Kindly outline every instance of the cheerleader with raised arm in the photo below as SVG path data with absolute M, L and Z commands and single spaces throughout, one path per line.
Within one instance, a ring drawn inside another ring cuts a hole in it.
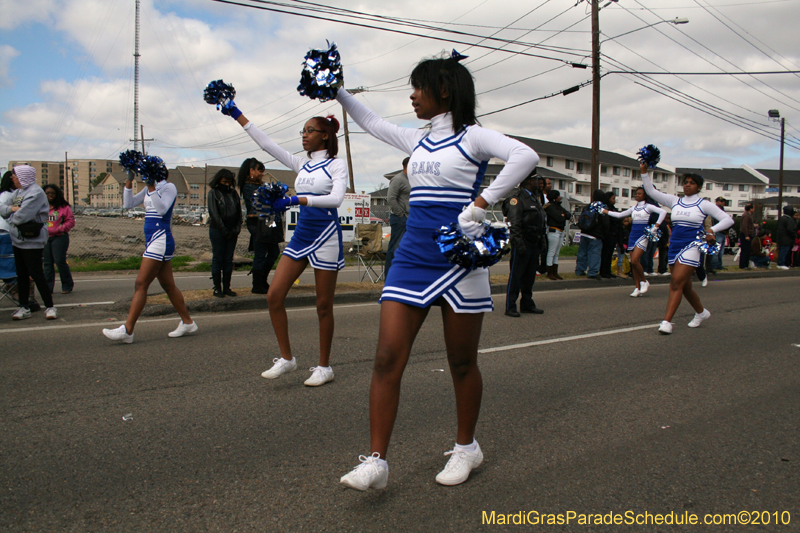
M 647 196 L 643 188 L 639 187 L 635 192 L 634 197 L 637 201 L 637 205 L 620 212 L 616 212 L 603 209 L 603 213 L 614 218 L 623 219 L 629 216 L 632 218 L 631 230 L 628 242 L 628 248 L 631 252 L 630 261 L 636 289 L 629 295 L 634 298 L 645 294 L 649 288 L 649 282 L 645 279 L 643 267 L 641 265 L 641 258 L 648 246 L 649 238 L 645 231 L 651 214 L 658 214 L 658 219 L 653 228 L 658 229 L 666 215 L 666 211 L 658 206 L 648 202 Z
M 334 329 L 333 301 L 338 273 L 344 266 L 342 234 L 337 208 L 341 206 L 347 186 L 348 173 L 346 163 L 337 157 L 339 122 L 332 116 L 310 118 L 300 132 L 303 147 L 308 157 L 295 156 L 279 146 L 245 117 L 231 101 L 221 112 L 234 118 L 263 150 L 297 173 L 295 184 L 296 196 L 278 199 L 272 206 L 275 211 L 281 212 L 294 205 L 300 205 L 300 213 L 296 229 L 279 262 L 267 294 L 269 313 L 280 351 L 280 357 L 273 359 L 273 366 L 261 374 L 263 378 L 274 379 L 297 368 L 297 362 L 291 351 L 285 300 L 292 285 L 309 263 L 314 270 L 316 289 L 316 305 L 319 323 L 320 349 L 318 366 L 310 368 L 312 375 L 303 383 L 308 386 L 320 386 L 334 379 L 330 358 Z
M 715 243 L 715 234 L 728 229 L 733 223 L 733 219 L 713 203 L 699 196 L 704 181 L 701 175 L 690 173 L 683 175 L 683 197 L 662 193 L 653 186 L 646 163 L 641 163 L 642 180 L 646 193 L 657 202 L 671 208 L 672 231 L 670 241 L 668 257 L 671 273 L 669 295 L 665 317 L 658 330 L 661 334 L 671 334 L 673 330 L 672 319 L 684 297 L 696 312 L 688 326 L 693 328 L 697 327 L 711 316 L 709 311 L 703 307 L 699 297 L 692 287 L 691 277 L 703 259 L 703 255 L 699 247 L 693 244 L 698 236 L 698 230 L 702 231 L 705 217 L 710 216 L 718 223 L 705 233 L 705 242 Z
M 468 269 L 449 263 L 432 238 L 435 230 L 457 221 L 465 235 L 474 238 L 483 234 L 486 208 L 502 199 L 536 167 L 539 157 L 530 148 L 497 132 L 479 127 L 475 114 L 476 100 L 473 78 L 454 51 L 453 57 L 423 60 L 414 69 L 409 79 L 412 86 L 411 103 L 416 116 L 431 123 L 430 130 L 400 127 L 383 120 L 341 88 L 336 97 L 357 124 L 373 136 L 409 154 L 410 208 L 407 229 L 396 253 L 381 296 L 380 329 L 370 391 L 370 452 L 354 470 L 341 478 L 341 483 L 357 490 L 385 488 L 388 478 L 387 452 L 398 409 L 401 381 L 415 339 L 432 305 L 441 306 L 445 346 L 456 397 L 457 429 L 454 449 L 446 453 L 450 457 L 444 469 L 435 478 L 442 485 L 455 485 L 466 481 L 472 469 L 482 464 L 483 454 L 474 436 L 481 403 L 482 379 L 477 360 L 483 314 L 493 310 L 488 268 Z M 480 188 L 487 165 L 492 156 L 507 162 L 493 183 L 481 193 Z
M 171 218 L 177 195 L 177 187 L 167 181 L 168 171 L 159 158 L 148 157 L 153 162 L 141 177 L 147 183 L 138 194 L 133 194 L 133 173 L 129 171 L 123 192 L 123 207 L 129 209 L 144 204 L 145 208 L 144 232 L 146 239 L 146 246 L 136 281 L 134 294 L 126 323 L 115 329 L 104 329 L 103 334 L 110 339 L 129 343 L 133 342 L 135 325 L 146 303 L 148 289 L 154 279 L 158 280 L 181 319 L 179 326 L 173 331 L 169 333 L 169 337 L 180 337 L 197 331 L 198 327 L 189 315 L 183 296 L 174 281 L 171 259 L 174 254 L 175 244 L 171 231 Z

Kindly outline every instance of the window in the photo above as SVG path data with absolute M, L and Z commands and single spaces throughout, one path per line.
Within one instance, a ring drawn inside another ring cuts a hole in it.
M 549 167 L 553 167 L 554 161 L 552 156 L 547 156 L 546 159 L 546 166 Z
M 195 190 L 199 190 L 199 184 L 190 184 L 190 189 Z
M 575 194 L 581 195 L 584 194 L 583 188 L 584 190 L 585 186 L 580 184 L 576 184 L 575 190 Z
M 628 198 L 629 196 L 630 198 L 630 190 L 628 189 L 623 188 L 622 191 L 622 197 Z
M 619 196 L 620 194 L 620 189 L 616 187 L 612 188 L 612 194 L 616 196 Z
M 739 200 L 738 202 L 738 206 L 741 207 L 743 207 L 749 203 L 749 200 Z
M 706 186 L 706 190 L 713 190 L 713 183 L 707 183 Z
M 724 185 L 723 186 L 723 191 L 731 191 L 733 190 L 733 186 L 730 184 L 726 184 Z
M 624 168 L 623 171 L 623 177 L 630 177 L 631 175 L 631 170 L 628 168 Z
M 569 193 L 572 193 L 573 191 L 573 183 L 568 183 L 568 185 L 567 189 Z
M 612 171 L 613 175 L 618 176 L 620 175 L 620 167 L 616 166 L 614 166 Z
M 608 166 L 606 165 L 601 165 L 601 169 L 600 171 L 602 175 L 607 175 L 608 171 Z
M 739 191 L 742 192 L 748 192 L 750 189 L 749 185 L 739 185 Z
M 184 199 L 186 198 L 186 194 L 182 193 L 181 193 L 177 195 L 179 199 Z
M 190 195 L 190 199 L 199 199 L 199 194 L 197 193 L 191 193 Z
M 570 160 L 566 159 L 568 160 L 565 160 L 565 168 L 569 170 L 574 169 L 574 161 Z
M 585 173 L 585 167 L 584 163 L 580 162 L 578 162 L 577 165 L 577 173 L 581 174 Z
M 565 180 L 559 179 L 558 182 L 558 186 L 559 190 L 564 190 L 565 186 Z

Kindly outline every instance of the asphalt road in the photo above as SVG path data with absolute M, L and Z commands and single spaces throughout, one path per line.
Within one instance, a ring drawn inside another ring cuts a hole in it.
M 439 313 L 432 311 L 416 342 L 404 379 L 401 406 L 389 456 L 391 468 L 387 490 L 362 493 L 342 488 L 337 482 L 368 450 L 368 388 L 377 335 L 378 304 L 337 305 L 333 361 L 336 381 L 316 389 L 302 387 L 309 367 L 316 364 L 316 315 L 312 307 L 289 310 L 293 347 L 301 369 L 272 382 L 258 376 L 277 354 L 267 311 L 198 315 L 199 333 L 179 340 L 166 337 L 178 322 L 175 317 L 141 320 L 134 345 L 113 344 L 99 333 L 111 317 L 47 322 L 40 315 L 0 332 L 2 494 L 0 498 L 0 528 L 6 531 L 667 531 L 798 531 L 800 518 L 800 354 L 797 318 L 800 277 L 711 282 L 700 294 L 712 317 L 698 330 L 685 327 L 692 315 L 685 302 L 677 314 L 673 336 L 655 333 L 666 303 L 667 285 L 654 285 L 646 297 L 631 300 L 628 286 L 541 292 L 535 296 L 545 315 L 508 318 L 498 311 L 485 316 L 481 345 L 484 398 L 477 434 L 486 462 L 460 487 L 442 487 L 433 482 L 455 437 L 454 400 L 444 354 Z M 579 525 L 577 516 L 565 525 L 497 525 L 499 515 L 520 513 L 534 521 L 537 513 L 618 514 L 679 516 L 768 511 L 769 526 Z M 484 513 L 495 512 L 495 525 L 484 524 Z

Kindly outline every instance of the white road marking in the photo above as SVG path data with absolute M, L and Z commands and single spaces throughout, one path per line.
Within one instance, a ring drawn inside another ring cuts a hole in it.
M 651 325 L 637 326 L 633 327 L 602 331 L 591 333 L 530 342 L 526 343 L 503 346 L 491 348 L 480 349 L 477 353 L 489 353 L 512 350 L 530 347 L 570 341 L 609 335 L 655 328 L 660 324 L 649 324 Z

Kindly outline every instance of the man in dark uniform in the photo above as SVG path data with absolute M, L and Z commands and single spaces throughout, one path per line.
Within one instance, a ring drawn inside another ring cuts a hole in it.
M 536 307 L 532 294 L 542 244 L 545 234 L 545 223 L 546 219 L 542 205 L 539 200 L 539 183 L 534 173 L 523 181 L 516 192 L 506 200 L 504 205 L 509 227 L 512 252 L 505 315 L 518 318 L 521 313 L 543 314 L 543 310 Z M 520 312 L 517 311 L 516 301 L 521 292 Z

